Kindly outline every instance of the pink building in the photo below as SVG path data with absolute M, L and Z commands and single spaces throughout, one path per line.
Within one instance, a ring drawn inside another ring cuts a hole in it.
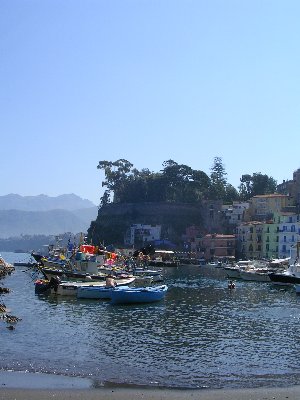
M 235 253 L 236 239 L 235 235 L 213 234 L 207 234 L 199 239 L 198 249 L 202 257 L 206 259 L 206 261 L 222 259 L 231 259 L 235 257 Z

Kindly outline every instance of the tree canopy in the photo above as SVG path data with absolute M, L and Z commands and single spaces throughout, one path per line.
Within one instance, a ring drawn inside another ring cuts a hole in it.
M 240 199 L 245 201 L 256 195 L 272 194 L 276 192 L 277 185 L 277 181 L 274 180 L 274 178 L 262 174 L 260 172 L 256 173 L 253 173 L 253 175 L 248 174 L 244 175 L 239 179 L 241 183 L 239 187 Z
M 104 171 L 105 178 L 101 186 L 106 188 L 103 195 L 100 200 L 100 207 L 111 202 L 120 203 L 161 202 L 172 202 L 197 203 L 204 199 L 219 200 L 229 203 L 236 200 L 241 200 L 245 201 L 257 194 L 275 193 L 277 182 L 271 177 L 257 173 L 242 175 L 238 192 L 233 186 L 227 182 L 227 174 L 221 157 L 215 157 L 210 176 L 200 170 L 195 170 L 184 164 L 179 164 L 171 159 L 163 162 L 162 169 L 158 172 L 152 172 L 148 169 L 143 169 L 139 171 L 128 161 L 124 159 L 120 159 L 116 161 L 99 161 L 97 168 Z

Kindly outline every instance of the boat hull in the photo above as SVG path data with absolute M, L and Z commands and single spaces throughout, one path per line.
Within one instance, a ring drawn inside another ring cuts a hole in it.
M 111 304 L 125 304 L 144 303 L 148 303 L 160 301 L 164 298 L 168 288 L 166 285 L 161 285 L 163 286 L 154 287 L 134 288 L 127 290 L 111 291 Z
M 59 269 L 47 268 L 43 267 L 45 268 L 41 268 L 41 270 L 44 276 L 46 276 L 50 281 L 51 277 L 54 277 L 58 276 L 60 277 L 64 277 L 68 279 L 77 280 L 85 280 L 89 281 L 90 280 L 101 281 L 101 280 L 105 281 L 106 277 L 107 274 L 101 273 L 97 274 L 93 274 L 83 273 L 72 271 L 66 271 Z
M 228 278 L 239 279 L 240 277 L 240 269 L 232 267 L 224 267 L 225 272 Z
M 151 260 L 148 265 L 154 267 L 160 267 L 158 268 L 165 267 L 176 267 L 180 266 L 180 262 L 178 261 L 165 261 Z
M 122 286 L 113 288 L 104 286 L 105 287 L 87 286 L 82 286 L 77 288 L 77 298 L 82 299 L 111 299 L 112 295 L 112 291 L 119 290 L 124 290 L 129 289 L 129 286 Z
M 85 282 L 74 282 L 67 281 L 63 282 L 54 282 L 54 283 L 52 287 L 48 285 L 51 294 L 65 296 L 77 296 L 77 294 L 78 288 L 83 287 L 105 287 L 106 285 L 106 281 L 90 282 L 91 283 Z M 119 286 L 129 285 L 135 281 L 134 277 L 130 278 L 122 279 L 115 279 L 118 287 Z
M 287 274 L 281 273 L 283 274 L 275 273 L 271 273 L 270 272 L 269 277 L 272 283 L 284 285 L 289 285 L 300 284 L 300 277 L 292 274 Z
M 268 273 L 263 273 L 248 271 L 240 271 L 240 278 L 243 280 L 251 281 L 266 282 L 270 282 L 270 278 L 268 275 Z

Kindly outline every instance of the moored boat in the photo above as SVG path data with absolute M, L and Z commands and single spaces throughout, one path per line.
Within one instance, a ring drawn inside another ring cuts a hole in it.
M 296 285 L 300 284 L 300 264 L 298 263 L 293 263 L 295 264 L 291 265 L 285 270 L 281 272 L 271 272 L 269 273 L 269 277 L 271 281 L 273 284 L 282 285 Z
M 168 289 L 167 285 L 163 285 L 159 286 L 153 286 L 137 288 L 128 288 L 130 289 L 111 291 L 111 304 L 121 304 L 144 303 L 148 303 L 160 301 L 164 298 L 166 293 Z
M 50 291 L 51 294 L 66 296 L 77 296 L 77 289 L 80 287 L 106 287 L 106 281 L 93 281 L 89 283 L 85 281 L 81 282 L 62 281 L 53 277 L 52 277 L 50 281 L 40 280 L 35 281 L 35 292 L 40 294 L 41 293 L 45 293 Z M 114 278 L 117 286 L 129 285 L 135 281 L 135 276 L 130 278 Z
M 104 286 L 81 286 L 77 288 L 77 298 L 82 299 L 111 299 L 112 294 L 111 296 L 112 291 L 119 290 L 126 290 L 130 288 L 129 286 L 125 285 L 123 286 L 110 287 Z
M 148 265 L 154 267 L 177 267 L 181 264 L 179 260 L 176 256 L 174 251 L 168 250 L 155 250 L 154 254 L 152 256 L 148 262 Z
M 224 271 L 225 271 L 228 278 L 232 279 L 239 279 L 240 277 L 240 271 L 248 269 L 252 267 L 253 268 L 255 267 L 254 262 L 250 260 L 239 260 L 235 265 L 227 266 L 223 267 Z
M 245 270 L 240 270 L 240 279 L 250 281 L 266 282 L 270 282 L 269 274 L 268 276 L 269 270 L 266 268 L 251 268 L 253 269 Z

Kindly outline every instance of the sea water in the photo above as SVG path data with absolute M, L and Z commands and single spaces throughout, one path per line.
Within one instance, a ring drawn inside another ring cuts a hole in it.
M 169 288 L 165 299 L 156 303 L 136 305 L 112 305 L 106 300 L 88 300 L 50 295 L 36 295 L 34 289 L 34 274 L 25 267 L 16 267 L 14 272 L 0 281 L 0 285 L 10 288 L 10 293 L 0 296 L 0 303 L 5 303 L 9 313 L 21 319 L 12 330 L 6 329 L 6 322 L 0 319 L 0 371 L 27 371 L 91 379 L 95 387 L 112 384 L 143 385 L 176 388 L 235 388 L 269 386 L 286 386 L 300 383 L 300 367 L 298 356 L 300 349 L 300 298 L 293 287 L 281 288 L 270 283 L 237 281 L 235 290 L 228 290 L 225 270 L 208 266 L 178 266 L 163 269 L 164 282 Z M 2 257 L 10 263 L 28 260 L 30 256 L 26 254 L 2 252 Z

